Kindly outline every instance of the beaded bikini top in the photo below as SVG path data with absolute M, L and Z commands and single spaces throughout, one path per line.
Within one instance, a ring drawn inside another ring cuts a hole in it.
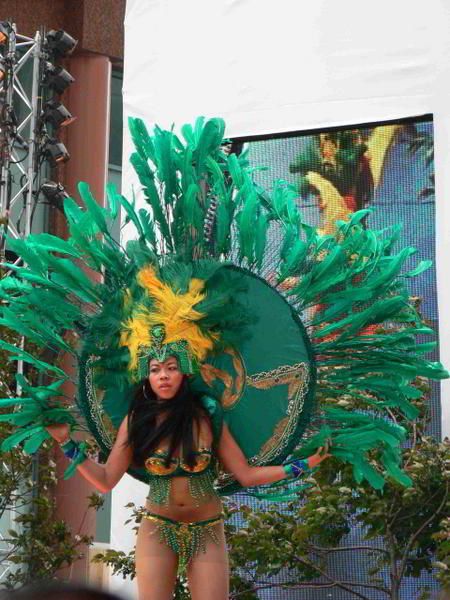
M 196 457 L 196 461 L 193 467 L 189 466 L 183 458 L 173 457 L 170 461 L 169 465 L 166 464 L 167 452 L 160 448 L 145 461 L 145 467 L 150 477 L 155 476 L 163 476 L 170 477 L 198 475 L 206 471 L 213 463 L 213 454 L 211 448 L 202 447 L 195 453 Z
M 166 465 L 167 453 L 164 449 L 157 449 L 145 462 L 145 466 L 148 476 L 150 487 L 148 498 L 152 503 L 168 505 L 170 499 L 171 483 L 174 477 L 188 477 L 190 493 L 196 504 L 206 501 L 216 494 L 214 485 L 217 475 L 217 459 L 212 448 L 200 445 L 199 449 L 195 452 L 196 460 L 193 468 L 188 465 L 183 457 L 171 457 L 170 464 Z M 202 403 L 211 418 L 213 441 L 212 447 L 216 447 L 220 439 L 223 425 L 223 409 L 218 401 L 208 396 L 202 396 Z

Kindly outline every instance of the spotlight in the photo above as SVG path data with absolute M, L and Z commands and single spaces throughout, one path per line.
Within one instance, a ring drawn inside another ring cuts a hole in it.
M 42 117 L 44 121 L 51 124 L 56 128 L 69 125 L 71 123 L 76 119 L 68 110 L 62 103 L 56 100 L 52 100 L 45 104 Z
M 57 93 L 62 94 L 67 87 L 72 84 L 75 80 L 70 73 L 63 68 L 59 66 L 55 66 L 48 62 L 45 64 L 46 69 L 44 79 L 45 83 Z
M 40 190 L 51 205 L 55 207 L 60 210 L 64 210 L 63 209 L 64 198 L 70 197 L 65 190 L 64 186 L 60 183 L 56 183 L 52 181 L 46 181 L 41 186 Z
M 0 21 L 0 45 L 4 45 L 7 41 L 9 37 L 11 30 L 11 24 L 6 21 Z
M 66 148 L 63 143 L 55 139 L 50 138 L 46 143 L 43 148 L 43 152 L 45 156 L 49 161 L 52 167 L 58 166 L 57 165 L 62 162 L 66 162 L 71 158 Z
M 77 44 L 77 40 L 76 40 L 66 32 L 62 30 L 51 30 L 46 36 L 47 41 L 50 49 L 60 56 L 66 56 L 72 53 Z

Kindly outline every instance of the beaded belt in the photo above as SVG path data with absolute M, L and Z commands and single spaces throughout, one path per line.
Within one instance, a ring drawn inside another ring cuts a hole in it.
M 145 511 L 142 517 L 156 524 L 161 542 L 165 542 L 178 556 L 179 560 L 178 569 L 178 573 L 183 572 L 190 561 L 194 557 L 201 551 L 206 553 L 206 544 L 208 537 L 216 544 L 221 543 L 214 527 L 223 521 L 225 515 L 221 514 L 215 517 L 205 520 L 190 522 L 177 521 L 168 517 Z

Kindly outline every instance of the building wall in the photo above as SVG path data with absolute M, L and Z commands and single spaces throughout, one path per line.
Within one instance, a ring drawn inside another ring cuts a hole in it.
M 19 33 L 33 37 L 35 32 L 44 26 L 49 29 L 64 29 L 78 40 L 77 52 L 91 52 L 107 56 L 114 61 L 121 61 L 123 57 L 123 25 L 126 0 L 0 0 L 0 19 L 5 20 L 11 19 L 17 23 Z
M 120 167 L 116 160 L 111 168 L 109 155 L 111 88 L 114 92 L 114 106 L 119 106 L 121 112 L 121 101 L 117 102 L 117 95 L 121 93 L 121 71 L 123 55 L 123 22 L 126 0 L 0 0 L 0 20 L 8 20 L 16 23 L 18 34 L 34 37 L 37 30 L 63 29 L 79 41 L 72 56 L 64 60 L 64 67 L 77 79 L 62 96 L 61 101 L 78 119 L 60 132 L 58 137 L 66 146 L 72 159 L 49 174 L 50 178 L 63 184 L 70 195 L 77 197 L 76 186 L 78 181 L 83 180 L 91 184 L 93 192 L 101 205 L 104 200 L 104 188 L 112 167 L 116 181 L 120 184 Z M 102 541 L 108 541 L 109 514 L 108 503 L 96 521 L 96 515 L 91 509 L 86 516 L 87 496 L 95 490 L 76 474 L 70 481 L 63 481 L 61 477 L 56 490 L 58 517 L 64 518 L 75 533 L 91 535 Z M 64 238 L 66 234 L 64 219 L 54 208 L 49 213 L 48 231 Z M 87 579 L 89 575 L 87 556 L 78 562 L 71 570 L 63 575 L 72 579 Z M 57 449 L 56 454 L 61 475 L 66 465 L 66 460 Z M 112 87 L 113 66 L 115 75 L 115 82 Z M 76 391 L 67 389 L 66 393 L 73 395 Z M 123 140 L 120 132 L 118 144 Z

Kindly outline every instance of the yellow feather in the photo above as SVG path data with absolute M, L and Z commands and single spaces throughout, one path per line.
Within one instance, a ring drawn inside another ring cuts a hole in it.
M 148 289 L 151 294 L 153 288 L 160 288 L 164 285 L 157 277 L 153 268 L 151 267 L 145 267 L 140 270 L 137 276 L 138 283 L 143 287 Z
M 195 322 L 205 316 L 193 307 L 203 300 L 205 296 L 202 292 L 204 287 L 204 281 L 195 277 L 190 281 L 188 293 L 183 294 L 174 292 L 171 287 L 165 284 L 158 279 L 152 267 L 145 267 L 138 273 L 137 278 L 139 283 L 155 301 L 155 308 L 151 312 L 141 305 L 137 307 L 132 316 L 124 325 L 124 330 L 121 335 L 120 344 L 128 347 L 130 352 L 130 369 L 137 369 L 140 346 L 151 346 L 150 330 L 153 325 L 163 324 L 166 333 L 164 341 L 166 344 L 181 340 L 185 340 L 188 344 L 191 352 L 199 361 L 203 361 L 212 349 L 219 336 L 217 334 L 205 335 Z

